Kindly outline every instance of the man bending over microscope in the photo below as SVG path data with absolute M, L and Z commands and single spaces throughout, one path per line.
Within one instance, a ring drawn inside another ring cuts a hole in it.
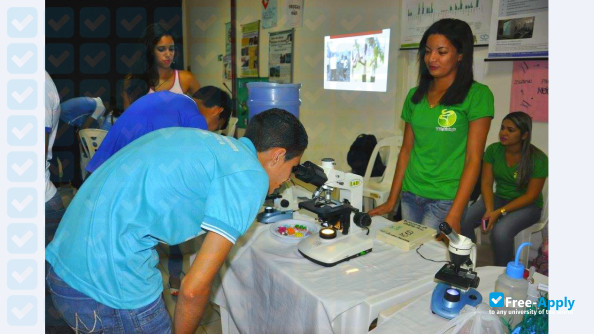
M 289 178 L 293 167 L 297 165 L 308 143 L 307 133 L 297 118 L 284 110 L 270 109 L 253 117 L 243 138 L 238 140 L 201 130 L 188 128 L 167 128 L 152 132 L 130 143 L 105 162 L 106 168 L 100 168 L 87 179 L 69 206 L 53 240 L 46 249 L 46 259 L 51 265 L 47 279 L 55 306 L 69 325 L 78 331 L 141 333 L 171 333 L 194 333 L 207 304 L 212 282 L 233 244 L 251 225 L 267 194 L 272 192 Z M 159 241 L 175 245 L 204 232 L 208 233 L 194 263 L 182 281 L 172 326 L 161 295 L 162 287 L 161 274 L 157 268 L 158 258 L 155 247 Z

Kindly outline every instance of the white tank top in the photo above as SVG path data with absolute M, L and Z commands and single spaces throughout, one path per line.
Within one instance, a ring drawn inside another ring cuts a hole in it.
M 168 90 L 171 92 L 180 94 L 184 94 L 179 78 L 179 74 L 178 70 L 175 70 L 174 77 L 174 81 L 172 85 Z M 153 88 L 154 87 L 151 87 L 148 92 L 148 94 L 154 93 L 155 92 Z

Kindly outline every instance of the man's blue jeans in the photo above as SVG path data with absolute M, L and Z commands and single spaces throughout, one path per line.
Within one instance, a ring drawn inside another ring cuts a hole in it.
M 161 296 L 142 308 L 126 310 L 112 308 L 98 302 L 71 287 L 58 276 L 50 265 L 46 280 L 50 290 L 54 304 L 62 317 L 75 332 L 82 333 L 171 333 L 171 321 Z
M 434 200 L 418 196 L 410 192 L 405 191 L 401 193 L 401 200 L 402 218 L 414 222 L 430 227 L 436 230 L 439 235 L 439 224 L 445 221 L 445 219 L 452 205 L 453 201 L 451 200 Z

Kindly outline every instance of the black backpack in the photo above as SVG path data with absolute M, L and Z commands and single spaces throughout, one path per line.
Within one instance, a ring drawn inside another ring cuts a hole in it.
M 377 140 L 375 136 L 371 134 L 360 134 L 355 140 L 351 146 L 347 155 L 347 162 L 352 169 L 352 173 L 364 176 L 372 153 L 377 144 Z M 386 167 L 381 160 L 378 153 L 373 167 L 371 177 L 382 176 Z

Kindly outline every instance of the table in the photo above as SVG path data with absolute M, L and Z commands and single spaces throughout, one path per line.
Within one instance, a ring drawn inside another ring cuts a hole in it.
M 448 320 L 432 313 L 430 307 L 431 296 L 436 283 L 433 283 L 433 288 L 412 301 L 410 300 L 382 311 L 378 318 L 378 326 L 369 333 L 376 334 L 408 333 L 412 334 L 425 333 L 435 333 L 446 328 Z M 488 305 L 489 293 L 494 291 L 495 283 L 499 275 L 505 271 L 505 267 L 486 266 L 488 267 L 478 267 L 476 270 L 480 279 L 479 287 L 476 289 L 483 295 L 483 303 Z M 534 277 L 536 283 L 548 284 L 548 278 L 541 274 L 535 272 Z
M 422 259 L 414 250 L 408 252 L 376 240 L 371 253 L 328 268 L 317 265 L 299 255 L 296 244 L 287 244 L 272 237 L 268 225 L 256 223 L 236 243 L 219 273 L 220 281 L 214 283 L 212 300 L 221 307 L 221 322 L 224 333 L 367 333 L 370 324 L 382 310 L 416 297 L 432 289 L 434 276 L 443 264 Z M 442 243 L 431 240 L 418 250 L 427 258 L 444 261 L 448 250 Z M 375 237 L 375 231 L 393 223 L 383 217 L 373 217 L 370 236 Z M 295 219 L 308 219 L 296 212 Z

